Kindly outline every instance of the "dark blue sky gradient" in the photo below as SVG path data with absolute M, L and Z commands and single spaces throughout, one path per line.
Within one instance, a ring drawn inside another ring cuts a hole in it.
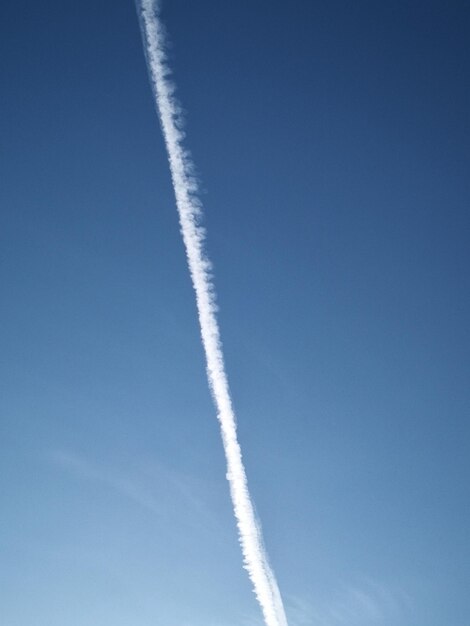
M 469 43 L 469 2 L 391 2 L 166 0 L 162 13 L 172 42 L 169 55 L 187 123 L 187 142 L 199 174 L 220 309 L 220 324 L 249 479 L 292 626 L 467 626 L 469 618 L 469 323 Z M 164 146 L 152 102 L 134 4 L 130 1 L 25 1 L 0 8 L 1 142 L 1 421 L 0 480 L 4 512 L 0 537 L 0 621 L 9 626 L 135 625 L 212 626 L 256 625 L 259 614 L 243 570 L 228 495 L 222 449 L 206 381 L 193 295 L 184 257 Z

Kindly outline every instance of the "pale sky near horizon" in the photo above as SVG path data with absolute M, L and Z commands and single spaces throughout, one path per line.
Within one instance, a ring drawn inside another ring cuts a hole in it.
M 171 40 L 170 61 L 186 117 L 187 143 L 199 172 L 225 355 L 249 482 L 291 626 L 468 626 L 470 617 L 469 398 L 469 42 L 470 10 L 467 2 L 277 1 L 165 0 L 162 15 Z M 241 563 L 217 421 L 207 387 L 193 295 L 181 241 L 166 155 L 151 95 L 134 4 L 129 0 L 25 1 L 0 8 L 1 141 L 0 228 L 1 339 L 0 460 L 0 624 L 12 626 L 262 626 L 260 613 Z

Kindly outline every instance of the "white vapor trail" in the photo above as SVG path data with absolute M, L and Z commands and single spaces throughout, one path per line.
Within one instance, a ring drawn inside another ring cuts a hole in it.
M 165 50 L 166 46 L 165 32 L 159 17 L 157 0 L 137 0 L 137 4 L 151 84 L 159 116 L 167 151 L 183 239 L 196 298 L 202 341 L 206 359 L 208 380 L 220 424 L 227 465 L 227 475 L 244 561 L 267 626 L 288 626 L 278 586 L 264 549 L 262 536 L 248 489 L 246 476 L 236 430 L 236 419 L 232 405 L 224 361 L 216 312 L 215 291 L 211 276 L 211 265 L 205 250 L 205 232 L 200 224 L 202 208 L 198 195 L 198 187 L 190 155 L 183 145 L 184 135 L 179 104 L 174 96 L 175 87 L 171 79 Z

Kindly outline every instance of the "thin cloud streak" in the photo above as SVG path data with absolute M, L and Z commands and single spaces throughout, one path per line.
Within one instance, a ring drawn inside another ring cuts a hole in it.
M 318 596 L 308 601 L 301 597 L 295 596 L 289 596 L 286 600 L 288 604 L 291 623 L 295 626 L 384 626 L 388 624 L 400 623 L 406 618 L 410 619 L 412 606 L 412 601 L 409 595 L 398 585 L 383 584 L 368 578 L 364 578 L 355 582 L 341 585 L 324 597 Z
M 59 466 L 80 477 L 87 480 L 103 484 L 111 488 L 116 492 L 123 494 L 128 498 L 149 511 L 156 514 L 161 514 L 161 506 L 157 498 L 146 490 L 143 486 L 133 480 L 127 475 L 98 466 L 92 463 L 88 460 L 69 452 L 59 450 L 52 452 L 48 455 L 50 460 Z
M 208 381 L 217 411 L 227 464 L 227 474 L 245 567 L 251 580 L 267 626 L 288 626 L 278 586 L 264 549 L 262 537 L 248 489 L 246 476 L 236 430 L 236 421 L 227 380 L 216 312 L 215 292 L 211 274 L 211 265 L 205 250 L 205 232 L 201 225 L 202 207 L 198 195 L 198 186 L 191 157 L 183 144 L 184 137 L 180 107 L 174 96 L 175 87 L 171 79 L 165 51 L 166 41 L 164 30 L 159 18 L 157 1 L 153 0 L 138 0 L 137 5 L 152 89 L 159 116 L 167 151 L 181 229 L 196 299 L 202 342 L 206 359 Z
M 77 478 L 101 485 L 130 500 L 159 517 L 167 515 L 170 510 L 172 514 L 181 506 L 186 511 L 190 510 L 191 514 L 180 520 L 182 524 L 202 528 L 211 534 L 213 540 L 222 541 L 226 533 L 226 529 L 215 514 L 207 500 L 208 485 L 196 482 L 193 478 L 162 465 L 144 461 L 130 467 L 116 467 L 102 464 L 68 450 L 58 449 L 48 451 L 45 455 L 46 460 Z

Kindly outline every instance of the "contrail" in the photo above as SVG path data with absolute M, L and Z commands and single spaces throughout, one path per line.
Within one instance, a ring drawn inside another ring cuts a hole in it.
M 202 342 L 206 359 L 208 381 L 217 412 L 227 464 L 227 475 L 244 561 L 267 626 L 288 626 L 278 586 L 264 549 L 262 536 L 248 489 L 246 476 L 236 430 L 236 419 L 232 405 L 224 361 L 216 312 L 215 291 L 211 275 L 211 264 L 205 251 L 205 232 L 201 225 L 202 207 L 198 195 L 198 186 L 191 157 L 184 146 L 180 106 L 174 95 L 175 87 L 170 78 L 171 73 L 167 62 L 165 32 L 159 17 L 157 0 L 136 0 L 153 94 L 159 116 L 167 151 L 181 229 L 196 299 Z

